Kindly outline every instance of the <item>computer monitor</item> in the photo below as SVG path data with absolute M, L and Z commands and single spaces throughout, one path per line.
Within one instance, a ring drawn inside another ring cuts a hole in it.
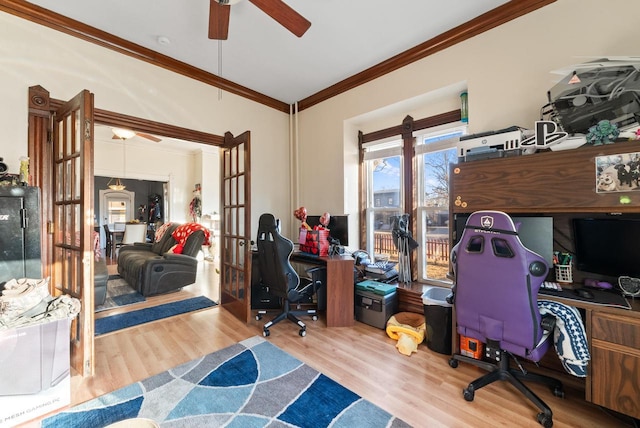
M 530 250 L 538 254 L 544 258 L 549 268 L 553 268 L 553 218 L 545 216 L 511 216 L 512 219 L 517 228 L 519 237 L 524 246 Z M 468 214 L 456 214 L 455 221 L 455 227 L 454 244 L 459 241 L 469 216 Z
M 512 219 L 516 225 L 518 232 L 518 236 L 525 247 L 543 257 L 547 263 L 549 269 L 553 268 L 553 247 L 554 243 L 553 236 L 553 218 L 542 216 L 514 216 Z
M 340 245 L 347 246 L 349 245 L 348 238 L 348 215 L 331 215 L 329 225 L 327 226 L 330 231 L 329 236 L 340 241 Z M 320 224 L 320 216 L 307 216 L 306 221 L 308 225 L 312 227 Z
M 610 276 L 625 276 L 640 277 L 640 258 L 638 254 L 638 244 L 640 240 L 640 219 L 634 218 L 573 218 L 574 243 L 576 259 L 576 268 L 581 271 Z

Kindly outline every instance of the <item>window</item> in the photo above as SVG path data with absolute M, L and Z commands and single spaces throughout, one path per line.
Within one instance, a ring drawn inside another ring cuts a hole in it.
M 403 166 L 402 151 L 402 139 L 395 138 L 388 141 L 381 141 L 368 144 L 364 146 L 365 154 L 365 176 L 367 198 L 366 205 L 366 228 L 367 232 L 366 243 L 366 249 L 368 253 L 377 258 L 387 258 L 391 260 L 397 260 L 397 251 L 393 243 L 392 232 L 393 217 L 403 214 L 403 197 L 402 172 Z
M 421 249 L 418 253 L 418 277 L 422 280 L 429 280 L 451 282 L 447 277 L 449 269 L 449 258 L 451 249 L 449 243 L 449 201 L 450 165 L 457 163 L 457 145 L 460 136 L 466 134 L 466 126 L 422 130 L 416 138 L 416 162 L 417 180 L 415 184 L 417 191 L 417 240 Z
M 361 204 L 365 233 L 363 245 L 368 253 L 377 258 L 386 258 L 393 261 L 398 260 L 398 252 L 393 241 L 392 230 L 394 217 L 409 213 L 409 229 L 420 246 L 411 255 L 412 278 L 423 282 L 448 283 L 450 245 L 449 218 L 449 175 L 451 165 L 457 162 L 459 137 L 467 133 L 467 125 L 460 122 L 460 109 L 417 120 L 407 116 L 401 125 L 359 135 L 362 160 L 362 199 Z

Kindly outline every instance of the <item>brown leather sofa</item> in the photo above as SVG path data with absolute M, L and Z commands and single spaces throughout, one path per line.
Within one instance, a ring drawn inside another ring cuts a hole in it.
M 191 233 L 184 244 L 182 254 L 174 254 L 168 251 L 178 243 L 172 235 L 179 224 L 170 224 L 159 241 L 152 243 L 136 243 L 132 245 L 125 245 L 120 248 L 117 262 L 119 275 L 126 280 L 129 285 L 145 296 L 149 296 L 176 291 L 185 286 L 195 282 L 197 270 L 197 261 L 196 257 L 206 239 L 203 230 L 198 230 Z

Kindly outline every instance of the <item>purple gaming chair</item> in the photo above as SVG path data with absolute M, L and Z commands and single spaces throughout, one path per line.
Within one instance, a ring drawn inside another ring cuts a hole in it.
M 553 329 L 554 318 L 543 320 L 538 309 L 537 300 L 538 291 L 548 272 L 547 264 L 542 257 L 524 247 L 517 234 L 516 228 L 511 218 L 506 213 L 495 211 L 477 211 L 469 217 L 459 242 L 452 250 L 451 256 L 455 277 L 453 301 L 455 308 L 458 333 L 485 343 L 485 359 L 481 360 L 455 353 L 450 360 L 451 367 L 456 368 L 459 361 L 471 363 L 490 372 L 472 382 L 463 391 L 464 400 L 472 401 L 476 390 L 497 380 L 509 381 L 542 411 L 537 416 L 538 422 L 547 428 L 553 425 L 551 409 L 520 380 L 530 380 L 544 383 L 550 386 L 556 396 L 564 396 L 561 382 L 549 377 L 526 372 L 514 357 L 518 356 L 538 363 L 548 349 L 553 335 L 544 335 Z M 515 361 L 519 368 L 511 368 L 509 362 L 510 355 Z

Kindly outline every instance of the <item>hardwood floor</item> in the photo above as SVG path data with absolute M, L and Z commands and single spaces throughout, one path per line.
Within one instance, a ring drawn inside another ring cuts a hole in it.
M 496 427 L 541 427 L 536 421 L 537 410 L 512 387 L 502 382 L 488 386 L 478 391 L 473 402 L 465 402 L 461 391 L 469 382 L 482 374 L 482 370 L 461 363 L 456 370 L 448 366 L 448 357 L 431 351 L 423 343 L 411 357 L 400 354 L 384 331 L 358 322 L 351 328 L 325 328 L 322 317 L 317 321 L 306 320 L 308 334 L 303 338 L 298 335 L 298 326 L 284 320 L 272 328 L 269 341 L 365 398 L 416 427 Z M 72 377 L 72 405 L 80 403 L 250 337 L 262 334 L 262 320 L 243 324 L 221 306 L 211 308 L 119 331 L 96 338 L 96 376 L 90 378 Z M 557 398 L 544 387 L 532 385 L 534 390 L 554 411 L 554 427 L 621 427 L 628 426 L 598 407 L 584 401 L 582 392 L 566 388 L 566 399 Z M 193 290 L 186 288 L 181 293 L 209 292 L 211 297 L 218 293 L 216 272 L 213 263 L 203 261 L 202 274 Z M 162 299 L 178 297 L 176 292 Z

